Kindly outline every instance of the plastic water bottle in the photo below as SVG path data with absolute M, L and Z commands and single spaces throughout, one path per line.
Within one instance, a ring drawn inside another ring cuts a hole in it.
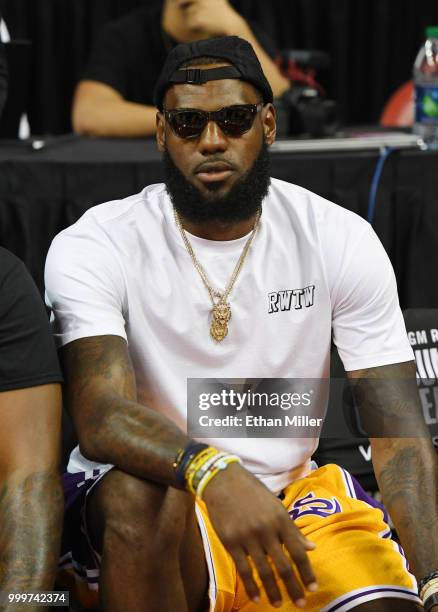
M 414 65 L 413 72 L 415 91 L 415 117 L 413 129 L 414 133 L 421 137 L 427 145 L 434 148 L 438 148 L 438 27 L 426 27 L 426 38 L 425 42 L 418 52 Z

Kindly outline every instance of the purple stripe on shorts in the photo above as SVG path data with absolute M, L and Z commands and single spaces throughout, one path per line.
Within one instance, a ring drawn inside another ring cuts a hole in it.
M 396 543 L 400 554 L 403 557 L 406 569 L 409 571 L 409 563 L 405 555 L 404 551 L 402 547 L 399 543 Z
M 327 612 L 334 612 L 345 605 L 366 595 L 369 595 L 377 593 L 388 594 L 408 594 L 412 596 L 416 594 L 406 589 L 394 587 L 395 588 L 388 587 L 382 588 L 376 587 L 378 588 L 372 588 L 361 590 L 362 591 L 344 599 L 333 606 L 327 609 Z
M 388 515 L 385 508 L 382 503 L 376 500 L 367 493 L 364 490 L 357 480 L 356 480 L 354 476 L 350 475 L 351 480 L 353 484 L 355 493 L 355 497 L 359 500 L 365 502 L 371 506 L 378 509 L 382 511 L 384 517 L 384 521 L 387 523 L 389 522 Z

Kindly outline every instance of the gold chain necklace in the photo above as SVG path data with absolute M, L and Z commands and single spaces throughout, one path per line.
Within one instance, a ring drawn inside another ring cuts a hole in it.
M 251 233 L 245 244 L 239 259 L 227 284 L 223 292 L 219 292 L 213 288 L 209 279 L 204 269 L 197 258 L 190 242 L 183 227 L 179 215 L 174 207 L 174 215 L 176 224 L 181 234 L 185 246 L 192 260 L 195 267 L 208 291 L 212 304 L 210 330 L 210 334 L 214 340 L 220 342 L 228 335 L 228 323 L 231 318 L 231 308 L 229 302 L 227 301 L 247 256 L 250 247 L 258 228 L 261 214 L 261 208 L 258 209 L 254 225 Z

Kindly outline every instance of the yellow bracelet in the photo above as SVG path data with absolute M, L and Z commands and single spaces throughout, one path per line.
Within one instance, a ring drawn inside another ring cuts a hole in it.
M 196 493 L 196 488 L 193 483 L 197 479 L 197 475 L 207 463 L 210 464 L 212 459 L 214 461 L 219 454 L 219 452 L 216 448 L 212 452 L 204 456 L 202 463 L 198 461 L 195 465 L 191 466 L 186 478 L 187 489 L 195 495 Z
M 195 492 L 199 483 L 207 472 L 213 468 L 215 464 L 219 459 L 228 455 L 228 453 L 220 451 L 216 454 L 208 459 L 192 476 L 190 480 L 190 487 L 193 492 Z
M 211 456 L 215 455 L 219 451 L 213 447 L 209 447 L 205 449 L 200 453 L 192 458 L 187 467 L 186 471 L 190 469 L 190 471 L 195 471 Z
M 190 485 L 193 478 L 196 473 L 210 458 L 215 457 L 219 453 L 218 449 L 213 447 L 209 447 L 202 451 L 191 460 L 186 469 L 184 475 L 185 480 L 186 484 L 186 488 L 194 493 L 194 491 Z
M 221 471 L 225 469 L 232 463 L 241 463 L 241 459 L 235 455 L 227 455 L 218 459 L 200 481 L 196 490 L 196 494 L 201 500 L 204 491 L 208 483 Z
M 189 474 L 195 471 L 211 456 L 215 455 L 219 451 L 213 447 L 208 447 L 200 452 L 196 455 L 192 457 L 185 470 L 185 476 L 187 480 Z

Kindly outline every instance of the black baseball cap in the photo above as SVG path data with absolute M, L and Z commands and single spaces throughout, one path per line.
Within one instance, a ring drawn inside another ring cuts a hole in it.
M 248 81 L 262 93 L 264 103 L 273 102 L 273 93 L 270 85 L 264 74 L 257 56 L 251 45 L 247 41 L 236 36 L 226 36 L 195 41 L 191 43 L 182 43 L 173 48 L 168 55 L 155 87 L 154 94 L 154 104 L 161 110 L 166 90 L 172 85 L 178 83 L 203 84 L 208 81 L 233 78 Z M 232 65 L 217 68 L 205 69 L 193 68 L 179 69 L 182 64 L 190 60 L 204 56 L 213 57 L 227 61 Z

